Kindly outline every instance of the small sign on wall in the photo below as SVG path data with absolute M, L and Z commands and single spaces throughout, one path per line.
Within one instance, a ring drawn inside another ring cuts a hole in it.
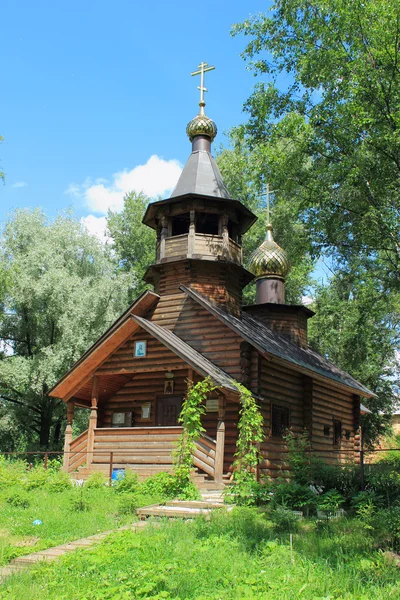
M 141 417 L 143 420 L 150 419 L 151 413 L 151 403 L 143 403 L 141 407 Z
M 206 412 L 218 412 L 218 410 L 219 400 L 217 396 L 216 398 L 210 398 L 206 399 Z
M 143 340 L 139 341 L 135 341 L 134 350 L 134 357 L 137 358 L 141 358 L 146 356 L 147 354 L 147 342 L 146 340 Z

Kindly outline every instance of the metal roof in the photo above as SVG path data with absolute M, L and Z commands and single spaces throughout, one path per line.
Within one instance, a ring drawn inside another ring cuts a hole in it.
M 211 154 L 204 150 L 198 150 L 191 154 L 183 170 L 176 186 L 171 195 L 171 198 L 185 195 L 190 193 L 194 194 L 210 196 L 220 198 L 230 199 L 230 195 L 223 181 L 221 174 L 215 161 Z
M 262 353 L 267 353 L 299 367 L 306 369 L 357 391 L 362 395 L 370 397 L 376 395 L 348 374 L 337 367 L 323 356 L 308 348 L 302 348 L 277 332 L 272 330 L 244 312 L 241 312 L 241 317 L 239 318 L 229 313 L 209 299 L 191 288 L 181 285 L 180 289 L 230 327 Z
M 171 331 L 153 322 L 133 314 L 131 317 L 138 325 L 144 329 L 202 375 L 205 377 L 208 376 L 218 385 L 231 391 L 238 392 L 234 379 L 194 349 Z

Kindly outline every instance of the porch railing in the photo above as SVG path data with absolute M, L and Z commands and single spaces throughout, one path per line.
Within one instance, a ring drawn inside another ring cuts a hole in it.
M 70 444 L 69 456 L 68 465 L 68 472 L 72 472 L 86 462 L 87 458 L 87 450 L 88 430 L 86 430 L 73 440 Z
M 193 455 L 193 464 L 197 467 L 201 469 L 211 477 L 215 479 L 215 467 L 216 445 L 216 441 L 203 433 L 196 443 L 196 449 Z

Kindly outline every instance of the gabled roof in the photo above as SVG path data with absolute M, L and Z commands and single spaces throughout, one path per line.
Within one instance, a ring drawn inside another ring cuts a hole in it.
M 215 161 L 211 154 L 205 150 L 198 150 L 191 154 L 181 174 L 177 184 L 172 193 L 171 198 L 185 195 L 189 193 L 193 194 L 210 196 L 218 198 L 230 199 L 230 195 L 223 181 L 221 174 Z
M 50 396 L 63 399 L 65 401 L 72 397 L 76 390 L 77 386 L 81 386 L 108 357 L 113 352 L 127 340 L 138 327 L 131 319 L 131 315 L 142 315 L 147 313 L 158 301 L 160 297 L 152 291 L 145 291 L 114 323 L 87 351 L 72 367 L 55 385 L 49 392 Z
M 189 345 L 171 331 L 153 322 L 141 317 L 132 315 L 131 319 L 169 349 L 177 355 L 199 373 L 205 377 L 209 376 L 217 385 L 230 391 L 238 392 L 234 379 Z
M 209 299 L 191 288 L 181 285 L 180 289 L 233 330 L 257 349 L 260 353 L 269 355 L 291 364 L 294 370 L 303 371 L 311 371 L 317 375 L 331 380 L 366 397 L 372 397 L 376 395 L 348 374 L 337 367 L 324 357 L 308 348 L 304 349 L 292 342 L 282 335 L 256 320 L 244 312 L 241 312 L 241 318 L 232 315 Z

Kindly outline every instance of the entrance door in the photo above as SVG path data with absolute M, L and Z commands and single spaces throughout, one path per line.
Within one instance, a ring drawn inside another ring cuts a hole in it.
M 167 396 L 157 397 L 156 422 L 156 426 L 175 426 L 179 425 L 178 420 L 181 409 L 182 403 L 182 397 L 178 396 L 173 396 L 165 395 Z

